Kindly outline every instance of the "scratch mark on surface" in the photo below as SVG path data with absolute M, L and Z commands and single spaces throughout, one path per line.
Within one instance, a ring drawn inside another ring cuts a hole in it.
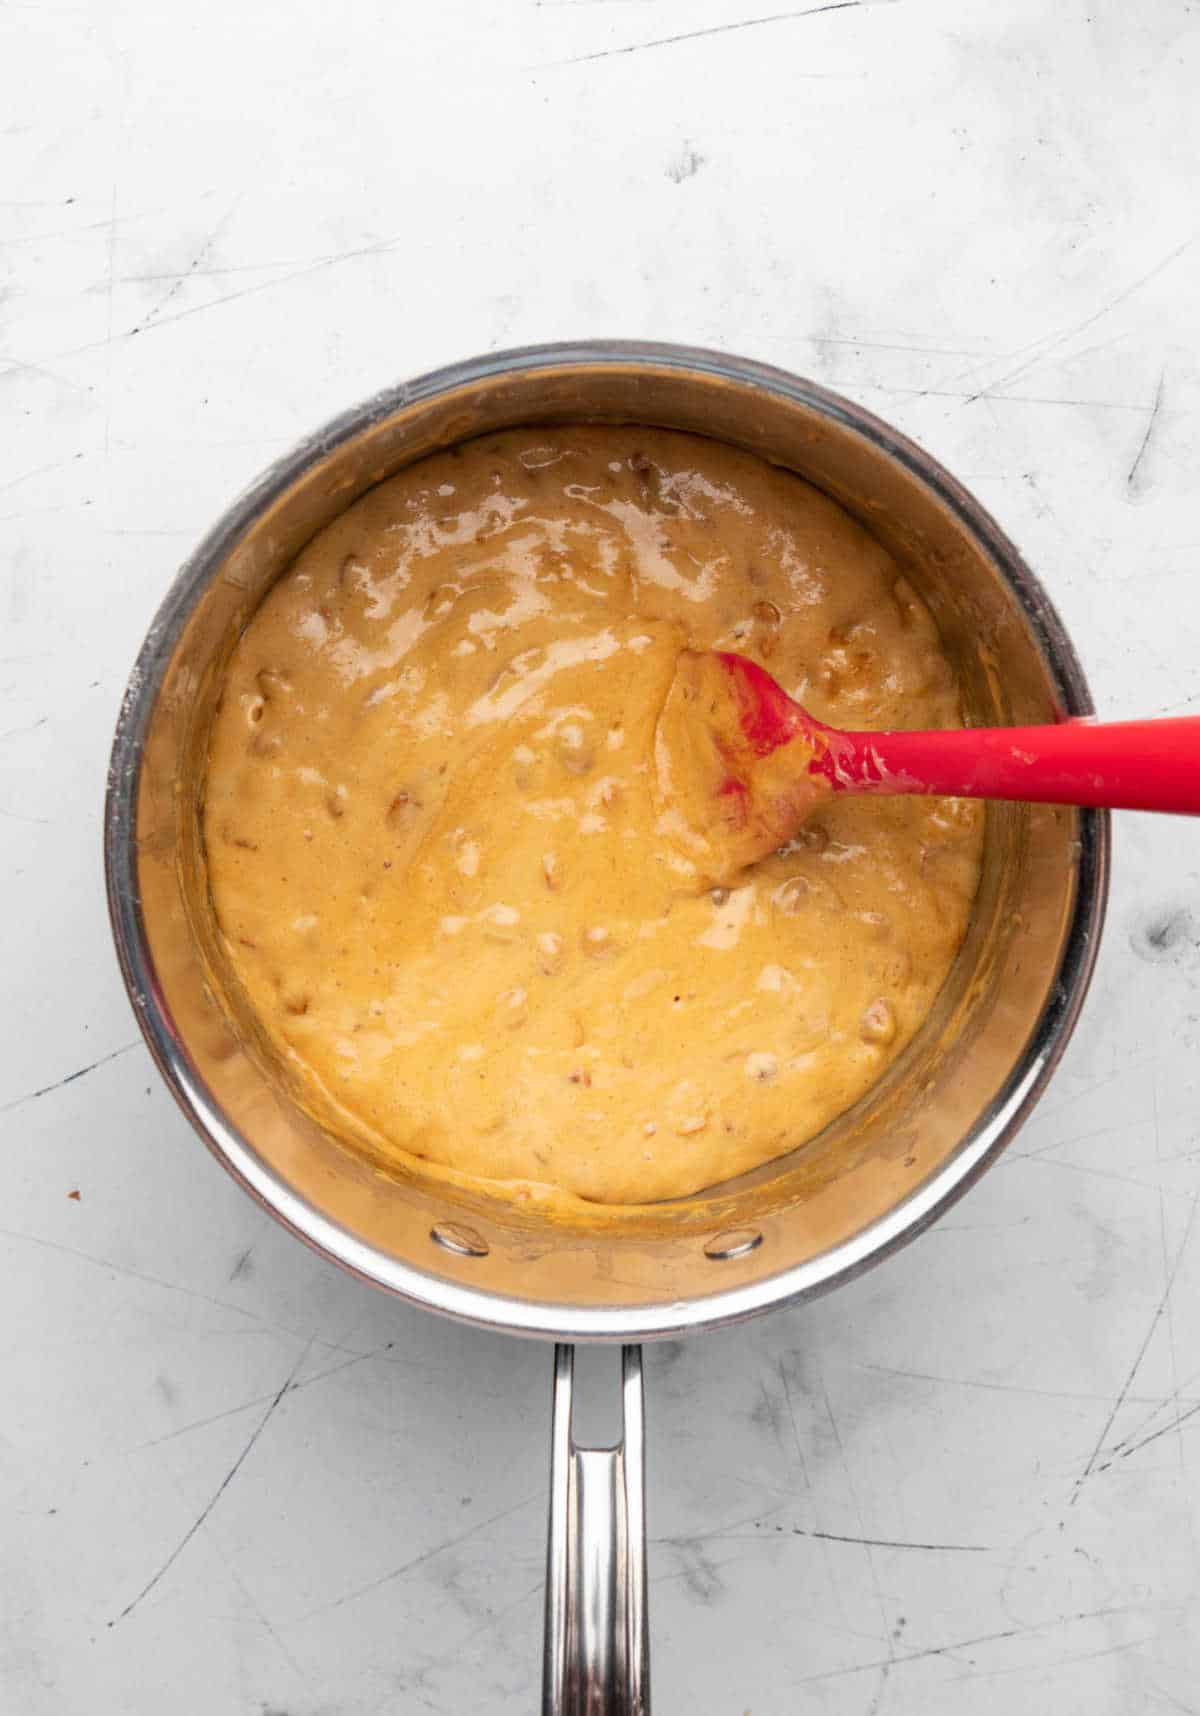
M 792 1394 L 784 1360 L 780 1358 L 778 1365 L 778 1372 L 788 1410 L 794 1444 L 806 1488 L 810 1488 L 807 1464 L 797 1422 Z
M 70 459 L 54 461 L 44 464 L 25 472 L 3 484 L 0 484 L 0 493 L 6 493 L 39 476 L 58 470 L 66 468 L 83 457 L 83 453 L 76 453 Z
M 265 1317 L 243 1304 L 223 1299 L 52 1239 L 19 1230 L 0 1228 L 0 1238 L 66 1256 L 120 1278 L 134 1281 L 194 1300 L 232 1314 L 242 1320 L 245 1333 L 256 1334 L 266 1331 L 282 1334 L 294 1341 L 305 1338 L 301 1332 Z M 327 1352 L 346 1351 L 333 1341 L 313 1335 L 309 1337 L 309 1344 Z M 387 1348 L 378 1348 L 369 1354 L 350 1350 L 348 1357 L 355 1360 L 377 1355 Z
M 329 256 L 293 271 L 212 299 L 202 304 L 186 307 L 171 314 L 161 316 L 149 326 L 154 330 L 171 326 L 185 319 L 262 292 L 318 273 L 345 262 L 386 253 L 402 243 L 408 235 L 402 234 L 382 241 Z M 132 337 L 142 330 L 135 326 L 124 337 Z
M 106 330 L 104 345 L 107 351 L 106 397 L 104 431 L 104 454 L 107 461 L 110 452 L 113 378 L 112 348 L 114 333 L 114 312 L 117 234 L 117 186 L 114 180 L 111 193 L 107 248 L 107 297 Z
M 1200 1412 L 1200 1403 L 1195 1403 L 1186 1410 L 1180 1413 L 1171 1421 L 1137 1441 L 1127 1446 L 1119 1446 L 1118 1457 L 1126 1459 L 1163 1436 L 1180 1429 L 1182 1425 Z
M 839 1427 L 831 1403 L 826 1382 L 822 1373 L 821 1388 L 825 1407 L 845 1476 L 859 1527 L 861 1533 L 863 1525 L 862 1509 L 845 1450 Z M 895 1644 L 880 1584 L 872 1548 L 867 1544 L 866 1551 L 867 1565 L 880 1623 L 887 1646 L 887 1659 L 889 1663 L 895 1658 Z
M 188 1544 L 204 1524 L 255 1446 L 293 1382 L 311 1347 L 311 1340 L 306 1346 L 287 1377 L 271 1401 L 259 1422 L 211 1498 L 168 1557 L 142 1588 L 114 1620 L 106 1624 L 110 1629 L 132 1613 L 172 1567 Z
M 1162 1295 L 1132 1365 L 1114 1402 L 1083 1470 L 1076 1480 L 1067 1506 L 1075 1505 L 1084 1485 L 1095 1469 L 1110 1429 L 1124 1403 L 1167 1305 L 1191 1234 L 1200 1193 L 1195 1193 L 1192 1198 L 1187 1223 Z
M 1160 708 L 1151 712 L 1152 717 L 1161 715 L 1166 716 L 1177 714 L 1193 705 L 1200 700 L 1200 692 L 1197 692 L 1175 703 Z M 1191 576 L 1191 568 L 1185 568 L 1180 575 Z
M 1200 1404 L 1194 1396 L 1184 1392 L 1195 1379 L 1197 1373 L 1192 1373 L 1185 1382 L 1166 1396 L 1151 1404 L 1140 1401 L 1135 1397 L 1129 1397 L 1135 1405 L 1150 1404 L 1150 1410 L 1121 1438 L 1113 1444 L 1113 1456 L 1122 1455 L 1145 1435 L 1149 1437 L 1161 1414 L 1170 1412 L 1183 1413 L 1185 1408 Z
M 1200 1375 L 1200 1371 L 1193 1371 L 1181 1382 L 1176 1381 L 1170 1394 L 1152 1404 L 1150 1411 L 1113 1445 L 1112 1458 L 1100 1469 L 1105 1470 L 1119 1458 L 1128 1458 L 1142 1447 L 1177 1428 L 1200 1410 L 1200 1402 L 1187 1392 Z M 1163 1411 L 1176 1415 L 1166 1423 L 1153 1428 Z M 1182 1437 L 1180 1436 L 1180 1458 L 1182 1464 Z M 1164 1274 L 1167 1266 L 1164 1256 Z
M 1127 1083 L 1133 1073 L 1156 1063 L 1157 1055 L 1150 1054 L 1125 1063 L 1101 1079 L 1088 1083 L 1056 1104 L 1039 1111 L 1039 1128 L 1044 1129 L 1048 1122 L 1056 1119 L 1065 1111 L 1082 1101 L 1088 1100 L 1115 1083 Z
M 50 826 L 50 819 L 16 812 L 0 806 L 0 815 L 9 820 L 15 820 L 30 824 L 46 826 Z M 23 515 L 11 515 L 15 517 L 20 517 Z M 0 1107 L 0 1113 L 5 1111 Z M 0 520 L 1 523 L 8 520 Z
M 888 1666 L 895 1668 L 937 1657 L 953 1658 L 955 1654 L 982 1645 L 1002 1642 L 1027 1635 L 1052 1632 L 1077 1623 L 1110 1618 L 1122 1614 L 1155 1610 L 1173 1611 L 1187 1606 L 1180 1603 L 1155 1603 L 1151 1602 L 1112 1606 L 1017 1626 L 896 1655 L 890 1659 L 876 1659 L 868 1662 L 823 1670 L 805 1676 L 792 1684 L 807 1685 L 869 1672 Z
M 345 258 L 350 253 L 334 250 L 325 251 L 270 257 L 243 263 L 221 263 L 214 266 L 200 266 L 187 270 L 188 277 L 200 279 L 212 278 L 219 279 L 247 274 L 260 274 L 274 270 L 306 269 Z M 147 272 L 132 273 L 119 276 L 118 283 L 125 285 L 169 284 L 180 279 L 179 270 L 166 269 Z
M 896 1550 L 910 1550 L 941 1553 L 996 1553 L 991 1546 L 954 1543 L 941 1543 L 880 1539 L 870 1537 L 838 1534 L 819 1530 L 796 1527 L 790 1527 L 793 1535 L 838 1543 Z
M 271 1395 L 260 1394 L 231 1407 L 184 1424 L 160 1435 L 134 1445 L 125 1451 L 128 1456 L 173 1440 L 221 1421 L 238 1416 L 269 1400 Z M 394 1341 L 390 1341 L 379 1347 L 344 1359 L 292 1384 L 290 1392 L 296 1394 L 344 1371 L 367 1362 L 394 1348 Z M 315 1338 L 309 1341 L 310 1346 L 320 1344 Z
M 1124 1653 L 1145 1645 L 1157 1636 L 1155 1632 L 1149 1632 L 1137 1638 L 1104 1646 L 1090 1651 L 1071 1654 L 1056 1658 L 1051 1666 L 1056 1673 L 1066 1666 Z M 955 1680 L 990 1680 L 1014 1674 L 1029 1674 L 1032 1665 L 1026 1662 L 995 1669 L 981 1669 L 971 1666 L 964 1672 L 951 1678 Z
M 253 1253 L 255 1249 L 256 1242 L 252 1242 L 241 1253 L 235 1261 L 233 1266 L 228 1275 L 229 1282 L 233 1282 L 247 1273 Z
M 826 4 L 712 26 L 615 48 L 599 50 L 549 63 L 556 67 L 583 63 L 633 54 L 642 51 L 764 26 L 788 22 L 823 14 L 863 8 L 871 5 L 892 4 L 897 0 L 829 0 Z
M 111 216 L 107 215 L 100 219 L 69 227 L 38 231 L 7 238 L 6 243 L 13 246 L 55 241 L 59 239 L 75 239 L 89 233 L 110 228 Z M 121 217 L 119 224 L 126 225 L 162 214 L 161 208 Z M 12 206 L 0 203 L 0 207 Z
M 880 1679 L 866 1716 L 877 1716 L 887 1691 L 892 1665 L 890 1662 L 882 1665 Z
M 1186 1716 L 1200 1716 L 1195 1706 L 1186 1704 L 1159 1688 L 1153 1688 L 1148 1695 L 1153 1698 L 1155 1702 L 1161 1703 L 1181 1712 Z
M 1179 1428 L 1180 1400 L 1183 1385 L 1180 1380 L 1175 1334 L 1173 1306 L 1169 1294 L 1166 1303 L 1166 1319 L 1171 1385 L 1171 1401 L 1175 1411 L 1176 1440 L 1181 1477 L 1186 1471 L 1182 1434 Z M 1157 1069 L 1151 1079 L 1152 1117 L 1156 1160 L 1161 1161 L 1162 1145 L 1158 1095 Z M 1166 1277 L 1168 1268 L 1168 1245 L 1165 1195 L 1160 1188 L 1159 1198 L 1160 1236 L 1163 1272 Z
M 756 1485 L 786 1498 L 776 1507 L 765 1510 L 759 1508 L 753 1512 L 725 1522 L 722 1526 L 704 1532 L 649 1537 L 648 1542 L 653 1545 L 662 1544 L 677 1548 L 714 1541 L 762 1541 L 761 1537 L 742 1532 L 741 1528 L 750 1525 L 756 1526 L 783 1510 L 793 1498 L 789 1492 L 775 1490 L 772 1486 Z
M 222 1554 L 223 1564 L 241 1593 L 247 1605 L 259 1622 L 285 1662 L 293 1671 L 302 1687 L 308 1685 L 308 1678 L 298 1661 L 287 1648 L 274 1625 L 239 1574 L 232 1560 Z M 270 1708 L 264 1706 L 263 1716 L 271 1716 Z M 281 1711 L 279 1716 L 286 1716 L 286 1711 Z
M 1099 410 L 1116 411 L 1141 415 L 1146 411 L 1145 405 L 1130 401 L 1061 396 L 1053 396 L 1018 394 L 994 394 L 987 390 L 982 393 L 966 388 L 921 388 L 892 385 L 876 381 L 858 383 L 887 394 L 909 395 L 919 398 L 944 398 L 972 402 L 985 398 L 991 407 L 1004 404 L 1023 404 L 1064 407 L 1093 411 Z
M 127 1044 L 49 1085 L 15 1098 L 0 1106 L 0 1116 L 26 1104 L 39 1099 L 79 1080 L 101 1067 L 141 1046 L 141 1037 L 135 1041 Z
M 1195 244 L 1200 234 L 1193 233 L 1153 266 L 1096 311 L 1056 335 L 1043 336 L 1011 355 L 1020 356 L 1025 352 L 1032 353 L 1015 367 L 971 396 L 968 403 L 995 392 L 1043 361 L 1077 335 L 1101 320 L 1154 280 Z
M 8 360 L 9 367 L 0 372 L 0 380 L 26 375 L 51 382 L 74 393 L 84 396 L 92 392 L 92 387 L 74 382 L 66 377 L 38 363 L 10 358 Z
M 448 1550 L 459 1546 L 495 1524 L 529 1506 L 538 1496 L 530 1495 L 476 1524 L 457 1536 L 447 1540 L 399 1565 L 386 1573 L 300 1616 L 294 1624 L 301 1625 L 320 1615 L 333 1611 L 402 1577 L 422 1566 Z
M 1131 494 L 1138 495 L 1144 493 L 1149 486 L 1148 478 L 1140 474 L 1142 465 L 1156 427 L 1162 406 L 1165 376 L 1165 365 L 1161 371 L 1145 431 L 1126 479 L 1126 487 Z
M 43 716 L 36 721 L 28 725 L 7 730 L 0 734 L 0 741 L 33 733 L 47 724 L 49 717 Z
M 1028 1396 L 1054 1401 L 1069 1400 L 1091 1403 L 1109 1400 L 1109 1394 L 1093 1391 L 1048 1389 L 1012 1383 L 950 1376 L 865 1361 L 856 1361 L 859 1368 L 886 1375 L 928 1383 L 941 1387 L 954 1387 L 980 1389 L 985 1391 Z M 1130 1395 L 1130 1399 L 1147 1404 L 1156 1398 Z
M 1152 1192 L 1157 1189 L 1154 1182 L 1081 1163 L 1063 1161 L 1043 1150 L 1032 1152 L 1011 1151 L 1006 1153 L 1004 1161 L 1025 1162 L 1065 1172 L 1085 1175 L 1135 1187 Z
M 872 1537 L 834 1533 L 812 1528 L 776 1524 L 773 1529 L 776 1533 L 840 1544 L 905 1551 L 919 1551 L 939 1553 L 999 1553 L 993 1546 L 955 1543 L 944 1543 L 882 1539 Z M 711 1532 L 703 1539 L 681 1538 L 662 1538 L 655 1541 L 677 1546 L 696 1541 L 765 1541 L 760 1532 L 743 1532 L 728 1529 Z M 774 1514 L 782 1511 L 782 1505 L 754 1518 L 753 1523 L 758 1528 Z
M 855 349 L 881 351 L 888 351 L 967 358 L 979 355 L 960 347 L 948 348 L 921 344 L 885 342 L 850 336 L 810 335 L 801 337 L 811 344 L 845 346 Z M 792 336 L 788 336 L 784 343 L 791 343 Z
M 350 261 L 388 254 L 406 241 L 409 236 L 407 231 L 370 244 L 323 257 L 289 273 L 281 274 L 197 305 L 188 306 L 168 315 L 162 315 L 144 331 L 156 333 L 185 319 L 306 277 Z M 102 349 L 108 345 L 135 337 L 140 329 L 136 326 L 112 336 L 112 340 L 96 340 L 52 354 L 51 362 L 84 355 Z M 9 366 L 0 371 L 0 380 L 17 370 L 33 367 L 30 360 L 6 360 Z
M 1066 1138 L 1054 1137 L 1051 1142 L 1038 1148 L 1020 1153 L 1020 1160 L 1031 1160 L 1042 1157 L 1050 1153 L 1077 1145 L 1095 1142 L 1096 1140 L 1123 1133 L 1125 1129 L 1125 1122 L 1108 1124 L 1079 1134 L 1074 1134 Z
M 31 507 L 0 516 L 0 523 L 23 521 L 36 516 L 58 516 L 79 511 L 91 505 L 91 500 L 85 500 L 81 506 L 63 505 Z M 24 816 L 11 811 L 4 813 L 15 819 L 34 822 L 45 822 L 49 819 Z
M 203 242 L 186 271 L 174 277 L 174 282 L 160 301 L 152 307 L 141 323 L 130 330 L 131 335 L 140 333 L 157 321 L 203 262 L 207 260 L 219 238 L 229 225 L 241 200 L 240 195 L 234 201 Z
M 36 1247 L 65 1255 L 122 1277 L 134 1280 L 185 1296 L 238 1314 L 253 1321 L 261 1321 L 249 1310 L 163 1279 L 41 1236 L 8 1229 L 0 1229 L 0 1238 L 27 1243 Z
M 839 346 L 872 351 L 890 351 L 971 359 L 981 363 L 987 361 L 986 353 L 961 346 L 947 347 L 877 340 L 862 336 L 803 333 L 792 333 L 785 335 L 774 335 L 764 332 L 757 336 L 762 343 L 787 347 L 802 344 L 821 346 Z M 923 391 L 913 388 L 904 391 L 918 392 Z

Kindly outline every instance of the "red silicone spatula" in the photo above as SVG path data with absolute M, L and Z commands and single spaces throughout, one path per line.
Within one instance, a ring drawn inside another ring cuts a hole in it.
M 744 863 L 789 839 L 814 807 L 831 792 L 938 795 L 1019 800 L 1200 815 L 1200 716 L 1106 724 L 1081 719 L 1025 728 L 918 731 L 842 731 L 819 722 L 785 692 L 764 668 L 737 653 L 688 653 L 681 658 L 673 720 L 687 719 L 689 755 L 706 759 L 703 790 L 692 768 L 694 787 L 716 798 L 727 835 L 735 836 L 735 860 Z M 693 795 L 689 818 L 697 825 L 700 806 Z
M 1084 719 L 1022 728 L 974 728 L 927 731 L 844 731 L 820 724 L 759 665 L 733 652 L 716 655 L 735 686 L 741 730 L 755 756 L 764 757 L 799 736 L 807 738 L 812 750 L 807 760 L 797 755 L 797 766 L 825 778 L 834 790 L 1008 799 L 1200 815 L 1200 716 L 1103 724 Z

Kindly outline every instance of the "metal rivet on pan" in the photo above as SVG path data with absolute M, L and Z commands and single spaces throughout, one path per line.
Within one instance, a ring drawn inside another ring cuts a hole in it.
M 478 1257 L 488 1256 L 489 1245 L 478 1232 L 469 1226 L 447 1222 L 435 1224 L 430 1231 L 430 1236 L 433 1241 L 447 1250 L 463 1256 Z
M 728 1260 L 746 1255 L 763 1243 L 763 1235 L 759 1231 L 748 1229 L 736 1229 L 727 1231 L 712 1237 L 703 1247 L 704 1253 L 710 1260 L 719 1261 Z

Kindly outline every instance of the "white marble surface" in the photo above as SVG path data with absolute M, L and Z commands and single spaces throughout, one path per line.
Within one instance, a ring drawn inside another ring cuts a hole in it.
M 1113 715 L 1200 709 L 1200 8 L 1192 1 L 911 0 L 755 10 L 751 0 L 448 0 L 428 8 L 95 0 L 0 7 L 0 780 L 6 999 L 0 1049 L 0 1710 L 7 1716 L 345 1716 L 432 1711 L 527 1716 L 537 1705 L 550 1353 L 433 1321 L 341 1276 L 272 1226 L 216 1167 L 175 1112 L 139 1044 L 109 946 L 98 854 L 109 733 L 128 665 L 174 566 L 233 493 L 299 434 L 381 384 L 493 346 L 605 332 L 693 340 L 773 360 L 834 385 L 900 424 L 970 484 L 1029 553 L 1077 636 L 1101 709 Z M 1119 822 L 1110 923 L 1086 1017 L 1040 1113 L 985 1181 L 916 1247 L 824 1302 L 649 1355 L 653 1681 L 663 1716 L 983 1716 L 1020 1709 L 1103 1716 L 1200 1710 L 1200 829 L 1127 816 Z

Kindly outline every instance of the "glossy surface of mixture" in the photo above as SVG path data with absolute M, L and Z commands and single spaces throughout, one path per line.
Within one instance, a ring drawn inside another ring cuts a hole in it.
M 372 491 L 317 537 L 270 593 L 236 646 L 212 739 L 205 811 L 207 859 L 217 921 L 244 996 L 312 1104 L 387 1157 L 416 1157 L 473 1176 L 626 1204 L 686 1194 L 726 1179 L 802 1143 L 868 1089 L 919 1027 L 959 947 L 977 880 L 983 815 L 975 804 L 919 799 L 830 799 L 789 848 L 714 888 L 662 788 L 655 733 L 683 649 L 734 649 L 760 661 L 820 719 L 852 728 L 959 725 L 958 691 L 930 618 L 885 552 L 834 504 L 798 479 L 719 443 L 651 429 L 578 427 L 505 432 L 428 459 Z

